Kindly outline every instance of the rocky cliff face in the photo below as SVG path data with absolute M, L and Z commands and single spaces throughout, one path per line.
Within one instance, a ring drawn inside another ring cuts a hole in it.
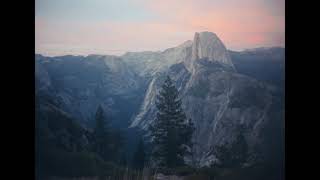
M 222 144 L 233 141 L 236 134 L 236 129 L 240 124 L 246 128 L 246 138 L 252 150 L 261 142 L 259 134 L 264 125 L 272 113 L 271 108 L 274 104 L 274 100 L 275 87 L 262 83 L 250 77 L 237 73 L 231 60 L 227 50 L 220 40 L 213 33 L 206 32 L 202 33 L 196 33 L 193 41 L 192 48 L 187 49 L 187 54 L 192 54 L 179 63 L 172 65 L 167 70 L 159 72 L 157 76 L 154 77 L 149 85 L 141 110 L 131 125 L 133 127 L 137 126 L 147 130 L 149 125 L 154 119 L 156 110 L 155 105 L 156 94 L 160 87 L 165 76 L 168 75 L 175 81 L 183 100 L 183 106 L 189 119 L 190 117 L 196 126 L 196 130 L 194 136 L 195 145 L 194 152 L 195 156 L 193 159 L 189 159 L 191 163 L 201 166 L 208 165 L 215 161 L 215 157 L 212 150 L 215 145 Z
M 120 57 L 112 56 L 91 55 L 86 57 L 82 56 L 66 56 L 50 58 L 36 55 L 36 94 L 48 94 L 56 100 L 60 108 L 72 115 L 86 125 L 89 125 L 98 105 L 101 104 L 110 116 L 114 124 L 124 127 L 134 127 L 146 130 L 153 121 L 156 113 L 155 98 L 167 74 L 174 80 L 183 100 L 183 107 L 188 118 L 192 119 L 196 127 L 193 139 L 195 143 L 194 148 L 194 157 L 187 158 L 190 164 L 201 166 L 208 165 L 216 161 L 213 151 L 214 146 L 228 142 L 233 141 L 237 133 L 236 128 L 240 125 L 245 127 L 245 137 L 252 153 L 258 147 L 263 147 L 264 133 L 272 120 L 284 122 L 283 105 L 283 98 L 278 87 L 265 83 L 278 78 L 271 75 L 269 71 L 263 71 L 263 76 L 252 68 L 251 64 L 258 64 L 254 60 L 262 56 L 266 61 L 270 57 L 282 58 L 274 49 L 270 54 L 268 50 L 262 49 L 239 52 L 229 52 L 216 34 L 208 32 L 195 33 L 193 41 L 187 41 L 180 45 L 161 52 L 130 52 Z M 280 67 L 279 72 L 283 72 Z
M 224 45 L 221 41 L 217 36 L 217 35 L 211 32 L 202 32 L 200 33 L 195 33 L 192 48 L 192 52 L 191 61 L 187 59 L 185 62 L 186 62 L 187 66 L 192 66 L 193 62 L 200 59 L 206 59 L 209 61 L 213 61 L 221 63 L 229 66 L 233 68 L 234 68 L 227 50 Z
M 161 52 L 131 52 L 127 53 L 121 57 L 123 61 L 127 63 L 130 68 L 135 69 L 133 70 L 139 74 L 139 75 L 147 77 L 152 77 L 156 75 L 158 73 L 167 70 L 171 65 L 179 63 L 185 60 L 186 58 L 191 57 L 191 52 L 190 50 L 192 46 L 192 41 L 187 41 L 179 45 L 179 46 L 167 49 Z
M 86 57 L 80 56 L 67 56 L 48 58 L 50 57 L 36 56 L 36 93 L 43 94 L 48 94 L 56 99 L 61 108 L 72 115 L 86 125 L 90 125 L 99 104 L 103 107 L 110 117 L 115 125 L 125 127 L 127 127 L 131 117 L 140 103 L 146 86 L 145 82 L 122 61 L 119 57 L 111 56 L 105 56 L 91 55 Z

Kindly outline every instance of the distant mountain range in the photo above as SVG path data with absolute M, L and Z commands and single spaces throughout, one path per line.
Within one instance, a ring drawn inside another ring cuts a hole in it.
M 270 149 L 267 139 L 271 137 L 283 144 L 284 114 L 285 49 L 277 47 L 273 48 L 257 48 L 239 52 L 227 50 L 216 34 L 209 32 L 195 33 L 193 41 L 187 41 L 176 47 L 159 52 L 129 52 L 121 56 L 98 55 L 80 56 L 70 56 L 47 57 L 37 54 L 35 59 L 36 71 L 36 96 L 40 98 L 49 98 L 59 109 L 77 120 L 83 127 L 90 128 L 92 124 L 93 116 L 99 104 L 102 106 L 112 120 L 114 126 L 131 129 L 135 128 L 147 131 L 149 125 L 153 122 L 155 115 L 155 97 L 166 75 L 170 76 L 174 81 L 180 93 L 183 103 L 183 107 L 188 117 L 194 122 L 196 129 L 193 138 L 195 142 L 194 151 L 195 156 L 187 159 L 190 164 L 201 166 L 209 165 L 216 161 L 213 146 L 233 141 L 237 133 L 236 128 L 240 125 L 246 128 L 245 134 L 252 156 L 258 151 L 264 154 L 268 154 Z

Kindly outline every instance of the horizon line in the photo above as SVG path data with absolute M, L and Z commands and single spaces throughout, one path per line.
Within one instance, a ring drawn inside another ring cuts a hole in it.
M 139 53 L 150 52 L 154 52 L 154 53 L 158 52 L 160 53 L 165 51 L 168 49 L 178 47 L 176 46 L 174 47 L 170 47 L 165 49 L 159 50 L 150 50 L 132 51 L 125 51 L 120 49 L 114 50 L 116 49 L 108 50 L 102 50 L 104 51 L 108 51 L 117 52 L 115 51 L 121 52 L 119 51 L 124 52 L 120 54 L 116 54 L 98 53 L 60 53 L 56 53 L 50 54 L 52 53 L 35 52 L 35 55 L 39 55 L 48 57 L 52 57 L 71 56 L 83 56 L 83 57 L 95 55 L 104 56 L 116 56 L 120 57 L 123 56 L 128 53 Z M 241 52 L 248 51 L 252 50 L 261 49 L 282 48 L 285 49 L 285 46 L 256 46 L 258 47 L 248 48 L 243 48 L 240 50 L 231 49 L 225 48 L 228 50 L 226 51 Z

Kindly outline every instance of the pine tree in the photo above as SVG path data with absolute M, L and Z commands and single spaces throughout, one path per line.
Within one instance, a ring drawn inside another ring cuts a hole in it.
M 169 76 L 167 78 L 162 86 L 162 88 L 157 96 L 156 105 L 158 111 L 153 125 L 150 126 L 153 148 L 151 156 L 155 161 L 158 166 L 163 167 L 168 167 L 170 168 L 179 166 L 184 164 L 183 157 L 189 152 L 187 147 L 192 145 L 191 140 L 193 130 L 193 126 L 189 120 L 188 122 L 184 112 L 181 106 L 181 100 L 179 96 L 178 90 L 177 90 Z
M 146 156 L 144 147 L 144 143 L 142 139 L 140 139 L 136 150 L 133 156 L 133 162 L 132 164 L 135 169 L 139 169 L 140 170 L 144 168 L 144 165 Z
M 101 106 L 99 106 L 96 113 L 95 118 L 95 125 L 93 134 L 94 136 L 94 141 L 93 145 L 94 151 L 98 154 L 105 160 L 106 160 L 110 157 L 108 157 L 109 152 L 110 132 L 109 125 L 106 119 L 105 115 Z

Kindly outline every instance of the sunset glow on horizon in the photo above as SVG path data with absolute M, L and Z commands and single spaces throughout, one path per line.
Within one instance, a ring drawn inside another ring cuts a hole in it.
M 100 54 L 109 54 L 120 55 L 126 52 L 133 51 L 161 51 L 167 48 L 174 47 L 188 40 L 193 40 L 194 32 L 209 31 L 216 33 L 228 49 L 233 50 L 241 50 L 251 48 L 278 46 L 285 47 L 285 13 L 284 0 L 170 0 L 50 0 L 36 0 L 35 33 L 35 43 L 36 53 L 52 56 L 70 54 L 77 55 Z

